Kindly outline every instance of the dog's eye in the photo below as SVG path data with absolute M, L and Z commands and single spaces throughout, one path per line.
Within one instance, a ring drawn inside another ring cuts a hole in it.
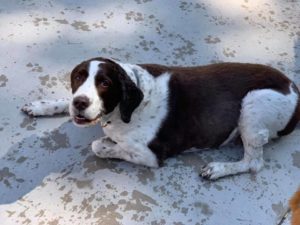
M 75 76 L 75 80 L 80 81 L 82 78 L 83 77 L 79 74 Z
M 82 70 L 84 71 L 79 71 L 75 74 L 74 79 L 74 80 L 82 82 L 83 81 L 87 78 L 87 74 L 86 71 Z
M 106 88 L 109 87 L 110 83 L 108 80 L 102 80 L 104 81 L 100 81 L 102 82 L 100 83 L 102 87 Z

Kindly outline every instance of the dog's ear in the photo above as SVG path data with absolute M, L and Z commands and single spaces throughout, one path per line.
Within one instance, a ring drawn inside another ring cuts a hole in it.
M 120 82 L 121 88 L 121 100 L 119 106 L 120 110 L 121 118 L 125 123 L 129 123 L 131 119 L 131 116 L 133 112 L 139 105 L 143 99 L 144 96 L 143 93 L 130 78 L 124 70 L 118 65 L 118 77 Z

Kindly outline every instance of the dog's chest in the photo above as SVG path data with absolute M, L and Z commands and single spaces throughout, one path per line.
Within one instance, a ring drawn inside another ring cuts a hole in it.
M 160 104 L 154 105 L 150 103 L 146 103 L 149 105 L 141 110 L 139 109 L 132 115 L 132 119 L 129 123 L 125 123 L 117 116 L 113 116 L 110 121 L 110 122 L 107 126 L 103 128 L 104 133 L 115 141 L 118 142 L 123 142 L 132 141 L 144 144 L 146 144 L 152 140 L 156 134 L 162 123 L 167 113 L 166 102 L 162 101 Z

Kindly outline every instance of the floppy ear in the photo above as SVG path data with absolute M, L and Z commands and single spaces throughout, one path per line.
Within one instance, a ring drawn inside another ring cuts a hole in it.
M 121 87 L 121 99 L 119 107 L 120 109 L 121 118 L 125 123 L 129 123 L 131 119 L 131 116 L 134 110 L 138 107 L 142 100 L 144 96 L 143 93 L 135 84 L 130 78 L 124 70 L 119 66 L 118 65 L 119 69 L 118 74 Z

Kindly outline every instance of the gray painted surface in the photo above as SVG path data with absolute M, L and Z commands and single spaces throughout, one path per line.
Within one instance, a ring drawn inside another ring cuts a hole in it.
M 168 160 L 165 167 L 158 169 L 150 169 L 115 160 L 104 160 L 96 158 L 91 152 L 90 143 L 103 134 L 100 127 L 81 129 L 76 127 L 65 117 L 31 119 L 19 112 L 20 106 L 29 101 L 44 98 L 52 99 L 70 96 L 68 75 L 73 66 L 85 59 L 96 56 L 114 57 L 132 63 L 152 62 L 173 65 L 185 65 L 204 64 L 221 61 L 257 62 L 271 65 L 281 70 L 300 85 L 300 1 L 250 0 L 155 1 L 149 0 L 121 1 L 51 1 L 6 1 L 2 0 L 0 6 L 0 138 L 0 212 L 1 224 L 151 224 L 208 224 L 243 225 L 274 224 L 286 211 L 287 201 L 300 183 L 300 132 L 299 128 L 289 136 L 268 145 L 265 151 L 266 167 L 257 175 L 246 174 L 227 178 L 212 182 L 203 180 L 198 177 L 199 168 L 212 160 L 237 160 L 242 157 L 242 149 L 238 147 L 227 147 L 217 150 L 187 153 Z

